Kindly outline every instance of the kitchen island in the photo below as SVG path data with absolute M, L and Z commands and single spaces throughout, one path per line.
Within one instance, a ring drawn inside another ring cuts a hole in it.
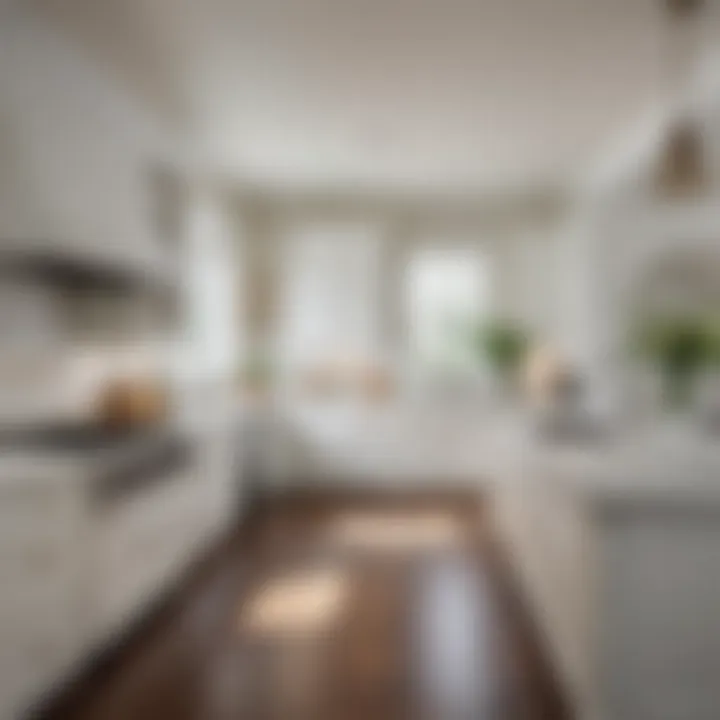
M 520 589 L 580 720 L 714 720 L 720 711 L 720 625 L 717 614 L 720 607 L 720 444 L 696 428 L 664 425 L 633 430 L 619 438 L 600 440 L 581 446 L 540 441 L 528 433 L 516 437 L 515 452 L 506 452 L 502 463 L 497 462 L 493 504 L 495 527 Z

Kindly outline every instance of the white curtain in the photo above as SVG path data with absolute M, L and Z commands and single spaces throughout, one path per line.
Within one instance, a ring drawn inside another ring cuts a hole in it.
M 377 352 L 379 275 L 379 235 L 373 227 L 361 224 L 323 224 L 298 225 L 286 235 L 283 242 L 279 336 L 279 346 L 282 357 L 290 366 L 345 359 L 367 359 Z
M 239 326 L 237 315 L 236 284 L 238 277 L 236 250 L 237 238 L 227 210 L 220 201 L 209 192 L 197 192 L 190 203 L 187 232 L 188 319 L 186 341 L 182 354 L 177 358 L 183 373 L 192 376 L 215 376 L 234 372 L 238 354 Z

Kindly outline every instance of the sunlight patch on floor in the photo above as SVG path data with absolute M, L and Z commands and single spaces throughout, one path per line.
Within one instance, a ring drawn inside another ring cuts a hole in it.
M 264 636 L 297 637 L 326 632 L 333 627 L 346 607 L 349 596 L 349 579 L 346 573 L 336 569 L 296 571 L 267 581 L 241 607 L 239 617 L 239 629 L 243 632 Z
M 465 528 L 462 522 L 452 514 L 439 512 L 409 513 L 387 513 L 353 512 L 340 515 L 330 522 L 327 536 L 330 542 L 349 548 L 382 551 L 394 551 L 401 552 L 424 551 L 458 547 L 463 542 L 465 535 Z

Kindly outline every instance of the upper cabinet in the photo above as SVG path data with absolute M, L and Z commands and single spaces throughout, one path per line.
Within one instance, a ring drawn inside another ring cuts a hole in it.
M 181 230 L 181 175 L 166 158 L 167 137 L 154 118 L 128 96 L 91 60 L 57 31 L 17 4 L 0 17 L 0 282 L 6 284 L 7 277 L 20 277 L 27 287 L 51 287 L 59 298 L 69 337 L 85 340 L 101 327 L 106 332 L 122 327 L 125 336 L 140 324 L 167 328 L 175 303 Z
M 81 251 L 117 262 L 152 262 L 160 249 L 147 204 L 147 168 L 162 135 L 149 116 L 104 75 L 103 71 L 58 33 L 27 14 L 10 12 L 0 25 L 0 242 Z

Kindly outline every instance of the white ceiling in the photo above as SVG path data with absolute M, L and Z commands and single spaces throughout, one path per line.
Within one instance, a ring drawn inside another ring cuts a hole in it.
M 211 162 L 218 168 L 256 182 L 309 183 L 359 182 L 365 185 L 497 187 L 567 182 L 585 171 L 606 142 L 662 96 L 660 0 L 114 0 L 44 0 L 73 32 L 124 74 L 136 88 L 182 111 Z

